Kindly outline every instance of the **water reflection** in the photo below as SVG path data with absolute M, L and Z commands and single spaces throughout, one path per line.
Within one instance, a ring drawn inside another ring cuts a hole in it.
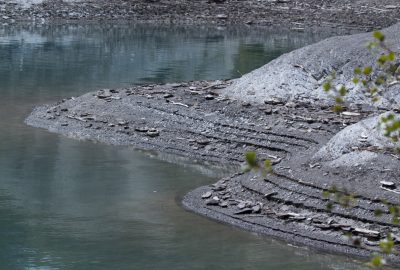
M 165 27 L 152 27 L 140 25 L 129 25 L 107 26 L 85 25 L 87 26 L 29 27 L 16 27 L 0 29 L 0 63 L 1 89 L 2 93 L 19 95 L 22 91 L 15 91 L 14 85 L 24 86 L 25 90 L 23 94 L 41 94 L 46 95 L 49 90 L 53 95 L 66 86 L 75 85 L 79 90 L 103 87 L 112 87 L 139 83 L 231 78 L 247 72 L 275 58 L 282 53 L 326 37 L 329 33 L 305 33 L 271 30 L 251 31 L 245 28 L 238 28 L 219 30 L 215 28 L 191 28 L 179 27 L 172 29 Z
M 64 25 L 47 27 L 17 26 L 0 29 L 0 265 L 0 269 L 217 269 L 361 269 L 349 259 L 327 255 L 318 255 L 305 249 L 293 248 L 281 243 L 208 220 L 183 210 L 179 204 L 179 199 L 187 190 L 215 181 L 215 170 L 208 166 L 196 164 L 176 165 L 179 159 L 164 155 L 143 154 L 132 149 L 71 140 L 40 130 L 24 126 L 23 120 L 34 105 L 73 95 L 78 95 L 97 88 L 122 86 L 148 82 L 166 82 L 186 80 L 231 78 L 255 68 L 285 52 L 320 39 L 328 34 L 296 33 L 240 28 L 227 29 L 178 27 L 172 28 L 141 25 Z

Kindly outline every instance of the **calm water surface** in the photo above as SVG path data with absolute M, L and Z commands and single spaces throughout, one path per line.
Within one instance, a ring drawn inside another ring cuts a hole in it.
M 321 254 L 302 248 L 291 247 L 283 243 L 211 221 L 183 210 L 179 203 L 181 197 L 190 189 L 213 182 L 220 172 L 205 165 L 182 162 L 178 164 L 171 157 L 155 156 L 124 148 L 73 140 L 26 126 L 22 122 L 33 106 L 105 87 L 119 87 L 152 82 L 166 82 L 237 77 L 290 50 L 321 39 L 329 34 L 295 33 L 277 30 L 158 27 L 125 25 L 82 26 L 71 25 L 50 27 L 2 26 L 0 32 L 0 269 L 161 269 L 165 270 L 192 269 L 361 269 L 360 264 L 347 258 Z

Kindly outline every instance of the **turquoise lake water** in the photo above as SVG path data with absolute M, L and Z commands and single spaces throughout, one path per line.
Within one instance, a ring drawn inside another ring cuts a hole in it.
M 144 153 L 125 147 L 117 147 L 70 139 L 24 125 L 23 121 L 35 105 L 51 102 L 67 97 L 80 95 L 99 88 L 128 86 L 136 84 L 235 78 L 267 62 L 286 52 L 319 40 L 330 34 L 324 33 L 293 32 L 276 29 L 195 27 L 164 27 L 145 25 L 106 25 L 14 26 L 0 26 L 0 269 L 75 269 L 158 269 L 162 270 L 199 269 L 295 270 L 310 269 L 362 269 L 359 262 L 349 258 L 319 253 L 309 249 L 290 246 L 282 242 L 215 222 L 184 210 L 179 201 L 186 192 L 199 186 L 212 183 L 223 171 L 201 164 L 195 164 L 167 156 Z

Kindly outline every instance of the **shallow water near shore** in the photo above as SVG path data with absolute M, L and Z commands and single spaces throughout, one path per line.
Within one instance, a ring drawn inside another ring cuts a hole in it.
M 292 32 L 280 29 L 169 27 L 118 24 L 114 25 L 8 26 L 0 28 L 0 223 L 0 269 L 231 269 L 363 269 L 360 262 L 344 257 L 317 253 L 304 248 L 297 248 L 278 241 L 220 224 L 184 210 L 180 205 L 180 198 L 191 189 L 214 182 L 225 170 L 191 162 L 178 162 L 175 158 L 136 151 L 125 147 L 117 147 L 70 139 L 26 126 L 23 121 L 35 105 L 56 101 L 65 97 L 76 96 L 100 88 L 129 86 L 135 84 L 235 78 L 286 52 L 327 37 L 329 33 Z

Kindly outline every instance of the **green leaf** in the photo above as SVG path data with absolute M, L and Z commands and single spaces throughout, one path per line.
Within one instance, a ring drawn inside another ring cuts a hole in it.
M 332 108 L 333 112 L 338 113 L 342 112 L 344 110 L 343 106 L 339 105 L 336 105 Z
M 398 73 L 398 69 L 399 67 L 395 64 L 393 64 L 389 66 L 389 72 L 393 74 L 394 76 L 397 71 Z
M 354 84 L 358 84 L 360 81 L 360 79 L 356 77 L 355 76 L 352 80 Z
M 390 254 L 391 253 L 393 249 L 395 244 L 391 235 L 389 234 L 387 238 L 381 241 L 379 245 L 383 253 L 388 254 Z
M 377 255 L 375 255 L 367 265 L 371 267 L 381 267 L 383 264 L 383 258 L 381 256 Z
M 382 65 L 386 63 L 388 60 L 388 56 L 384 54 L 382 55 L 378 58 L 378 63 Z
M 272 161 L 270 159 L 266 159 L 264 162 L 265 172 L 267 173 L 271 173 L 273 172 Z
M 324 190 L 323 192 L 323 196 L 326 200 L 327 199 L 330 197 L 330 192 L 328 190 Z
M 253 168 L 258 167 L 257 157 L 256 152 L 252 151 L 250 151 L 246 153 L 245 156 L 246 161 L 250 168 Z
M 394 61 L 396 58 L 396 54 L 394 52 L 390 52 L 388 55 L 388 59 L 391 61 Z
M 327 211 L 330 212 L 331 212 L 333 208 L 333 204 L 330 202 L 328 202 L 326 206 Z
M 339 97 L 335 97 L 335 102 L 338 104 L 340 104 L 344 102 L 343 98 Z
M 368 67 L 365 67 L 363 71 L 364 75 L 368 75 L 367 76 L 371 74 L 372 72 L 372 67 L 370 66 L 366 66 Z
M 377 217 L 379 217 L 383 215 L 383 210 L 379 209 L 375 209 L 374 211 L 374 215 Z
M 384 84 L 386 80 L 386 78 L 382 76 L 379 76 L 377 79 L 376 77 L 375 84 L 380 85 Z
M 345 96 L 347 94 L 347 90 L 345 86 L 341 86 L 339 90 L 339 94 L 342 96 Z
M 374 42 L 371 42 L 367 43 L 367 48 L 370 49 L 376 48 L 378 45 L 378 43 Z
M 331 87 L 331 83 L 330 82 L 326 82 L 323 84 L 323 88 L 325 92 L 326 92 L 330 91 Z
M 374 94 L 378 93 L 378 89 L 375 87 L 373 87 L 368 90 L 371 95 L 376 95 Z
M 373 33 L 373 37 L 381 42 L 383 42 L 385 40 L 385 36 L 382 32 L 378 31 L 374 31 Z
M 360 67 L 358 67 L 354 69 L 354 73 L 358 75 L 359 75 L 363 72 L 362 71 Z

